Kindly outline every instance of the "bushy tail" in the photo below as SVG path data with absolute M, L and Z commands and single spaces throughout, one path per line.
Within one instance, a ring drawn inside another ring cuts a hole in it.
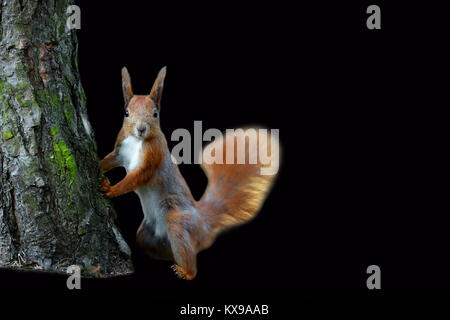
M 245 223 L 255 217 L 262 205 L 270 190 L 277 173 L 279 164 L 279 155 L 278 132 L 269 134 L 267 130 L 255 129 L 237 129 L 232 133 L 228 132 L 223 138 L 217 139 L 204 148 L 202 166 L 208 178 L 208 185 L 204 194 L 198 203 L 198 209 L 205 218 L 209 226 L 213 236 L 227 228 Z M 218 163 L 209 164 L 213 158 L 222 160 L 222 164 Z M 241 156 L 245 155 L 244 162 Z M 239 164 L 239 160 L 245 164 Z

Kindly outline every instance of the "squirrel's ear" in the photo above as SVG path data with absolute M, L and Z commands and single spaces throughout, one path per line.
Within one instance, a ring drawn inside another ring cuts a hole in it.
M 164 82 L 164 79 L 166 75 L 166 67 L 163 67 L 158 74 L 158 75 L 154 83 L 150 93 L 150 97 L 153 101 L 158 107 L 159 109 L 161 99 Z
M 122 70 L 122 86 L 124 99 L 125 103 L 125 106 L 126 108 L 133 95 L 132 89 L 130 76 L 126 67 L 123 67 Z

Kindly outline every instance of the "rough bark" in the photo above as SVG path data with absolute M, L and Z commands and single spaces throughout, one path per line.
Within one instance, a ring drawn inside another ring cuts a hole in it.
M 78 73 L 76 31 L 66 28 L 67 8 L 74 1 L 62 0 L 0 0 L 0 129 L 0 267 L 65 272 L 68 265 L 80 265 L 85 276 L 113 276 L 132 272 L 130 249 L 123 239 L 115 224 L 115 214 L 109 202 L 98 192 L 101 171 L 93 134 L 87 117 L 86 100 Z

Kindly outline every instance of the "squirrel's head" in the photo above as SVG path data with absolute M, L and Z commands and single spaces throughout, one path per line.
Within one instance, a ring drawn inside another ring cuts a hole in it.
M 134 95 L 132 89 L 130 76 L 125 66 L 122 70 L 122 85 L 125 104 L 125 113 L 123 125 L 123 129 L 127 135 L 132 135 L 139 139 L 145 140 L 153 138 L 159 133 L 160 127 L 159 117 L 160 109 L 160 104 L 164 80 L 166 73 L 166 67 L 161 69 L 154 83 L 149 95 Z

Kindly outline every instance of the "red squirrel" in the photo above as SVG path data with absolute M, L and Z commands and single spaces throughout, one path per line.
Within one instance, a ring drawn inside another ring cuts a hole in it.
M 203 162 L 202 167 L 208 179 L 207 189 L 199 201 L 194 200 L 189 188 L 172 158 L 165 137 L 160 128 L 161 97 L 166 70 L 166 66 L 159 72 L 149 95 L 133 95 L 130 77 L 126 68 L 122 68 L 122 84 L 125 106 L 125 115 L 122 128 L 116 139 L 114 150 L 105 157 L 101 163 L 104 174 L 117 166 L 125 167 L 127 173 L 123 180 L 112 186 L 107 178 L 103 180 L 100 190 L 109 198 L 114 198 L 134 190 L 139 196 L 144 215 L 143 220 L 137 232 L 136 240 L 139 246 L 152 258 L 174 261 L 173 269 L 180 278 L 191 280 L 197 275 L 196 254 L 200 251 L 210 247 L 219 233 L 225 229 L 242 224 L 252 219 L 260 209 L 273 183 L 275 175 L 260 175 L 262 163 L 250 164 L 209 164 Z M 267 139 L 267 143 L 258 145 L 269 150 L 278 150 L 278 145 L 271 149 L 269 144 L 274 144 L 273 139 Z M 226 135 L 224 139 L 216 139 L 211 144 L 225 143 Z M 245 156 L 249 157 L 249 151 L 247 147 Z M 225 146 L 222 156 L 226 159 Z M 237 152 L 234 152 L 235 161 Z

